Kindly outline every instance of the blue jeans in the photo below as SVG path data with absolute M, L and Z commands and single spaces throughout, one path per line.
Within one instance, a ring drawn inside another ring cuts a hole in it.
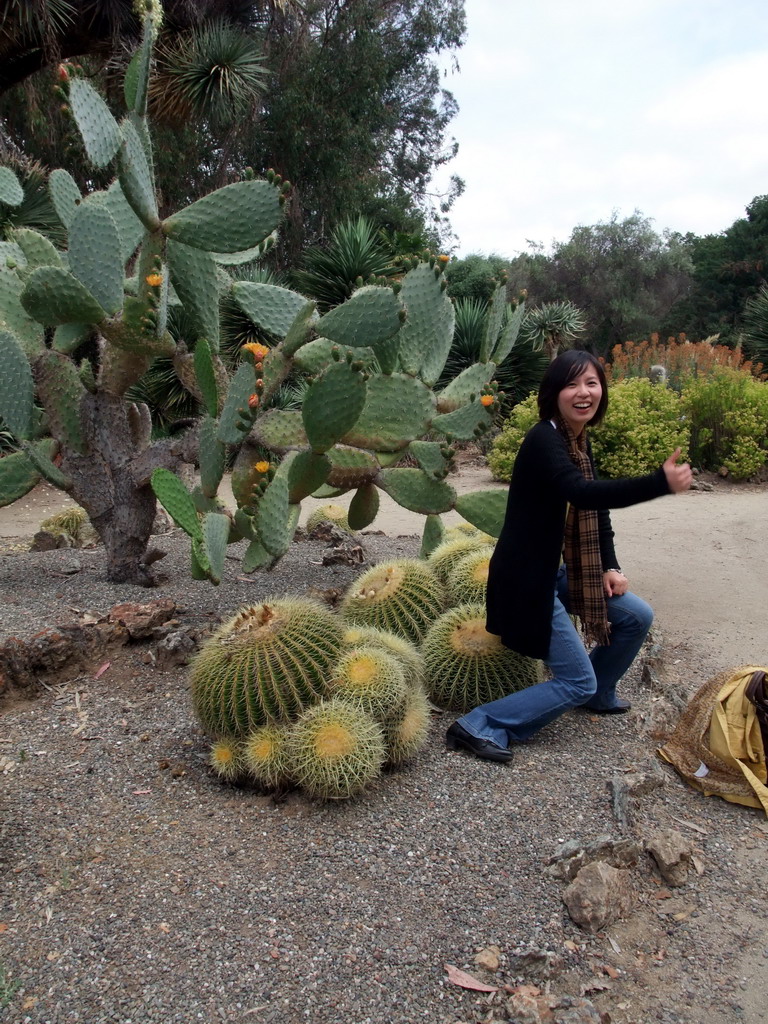
M 513 741 L 525 740 L 567 710 L 581 705 L 594 710 L 610 709 L 616 702 L 616 685 L 633 662 L 652 624 L 653 612 L 647 603 L 630 593 L 606 599 L 608 618 L 611 625 L 610 645 L 595 647 L 588 656 L 583 642 L 568 614 L 567 574 L 562 565 L 557 577 L 550 647 L 545 662 L 552 675 L 550 679 L 476 708 L 458 720 L 472 735 L 505 748 Z

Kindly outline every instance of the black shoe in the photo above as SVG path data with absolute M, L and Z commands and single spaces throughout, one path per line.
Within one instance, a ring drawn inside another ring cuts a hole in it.
M 631 709 L 631 703 L 625 700 L 617 698 L 616 702 L 612 707 L 598 709 L 589 707 L 588 705 L 581 705 L 582 710 L 586 711 L 592 714 L 603 715 L 611 715 L 628 713 Z
M 448 729 L 446 735 L 446 745 L 449 750 L 465 749 L 479 758 L 500 763 L 509 763 L 513 758 L 513 751 L 503 748 L 491 742 L 476 737 L 465 729 L 456 721 Z

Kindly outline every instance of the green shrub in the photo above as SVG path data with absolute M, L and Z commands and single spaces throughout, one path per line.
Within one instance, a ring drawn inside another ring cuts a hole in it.
M 692 428 L 692 459 L 700 468 L 717 471 L 724 466 L 735 479 L 745 479 L 757 473 L 768 462 L 768 383 L 727 367 L 715 367 L 708 378 L 690 378 L 683 383 L 682 404 Z
M 612 478 L 645 474 L 656 469 L 676 447 L 682 448 L 682 457 L 686 459 L 689 440 L 689 429 L 683 418 L 684 412 L 679 396 L 672 390 L 643 378 L 632 378 L 610 385 L 608 411 L 602 424 L 590 433 L 597 470 L 601 476 Z M 506 480 L 510 479 L 515 459 L 525 434 L 538 420 L 536 396 L 532 394 L 514 409 L 488 457 L 489 466 L 496 479 Z
M 514 407 L 501 432 L 496 439 L 488 456 L 488 464 L 494 478 L 498 480 L 509 481 L 516 456 L 525 434 L 539 419 L 536 393 L 531 393 L 528 397 Z
M 596 466 L 600 476 L 614 478 L 642 475 L 654 471 L 677 447 L 681 448 L 683 461 L 687 458 L 690 435 L 689 425 L 684 418 L 680 397 L 671 388 L 652 384 L 647 378 L 631 378 L 610 385 L 608 409 L 603 423 L 590 433 Z

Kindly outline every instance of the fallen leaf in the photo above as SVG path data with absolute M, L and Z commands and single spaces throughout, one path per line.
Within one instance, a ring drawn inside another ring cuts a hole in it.
M 691 855 L 691 862 L 698 875 L 702 875 L 704 873 L 705 867 L 703 860 L 695 855 Z
M 33 996 L 29 996 L 24 999 L 22 1005 L 22 1009 L 27 1010 L 34 1009 L 37 1003 L 38 998 Z
M 660 900 L 672 898 L 672 893 L 666 889 L 662 889 L 653 897 L 657 900 Z
M 564 946 L 568 951 L 573 952 L 578 951 L 579 947 L 576 943 L 571 940 L 564 940 Z
M 6 932 L 8 928 L 8 924 L 4 922 L 0 922 L 0 932 Z
M 158 927 L 160 931 L 166 933 L 166 934 L 170 932 L 170 925 L 166 922 L 161 922 Z
M 621 953 L 621 948 L 617 942 L 609 935 L 607 935 L 608 942 L 615 953 Z
M 448 980 L 452 983 L 463 988 L 481 992 L 494 992 L 498 991 L 498 986 L 487 985 L 477 980 L 467 973 L 449 964 L 445 964 L 444 966 L 448 976 Z
M 102 675 L 110 668 L 112 662 L 106 662 L 101 665 L 94 675 L 94 679 L 98 679 Z
M 137 790 L 133 791 L 133 795 L 148 795 L 152 792 L 151 791 L 150 789 L 146 789 L 142 790 Z
M 696 831 L 701 834 L 707 834 L 708 830 L 699 825 L 695 823 L 684 820 L 677 817 L 673 816 L 673 820 L 674 820 L 683 825 Z
M 620 972 L 614 966 L 607 964 L 602 965 L 602 969 L 610 978 L 615 979 L 619 977 Z

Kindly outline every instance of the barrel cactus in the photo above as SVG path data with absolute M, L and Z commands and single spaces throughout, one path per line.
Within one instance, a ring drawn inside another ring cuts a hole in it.
M 245 737 L 261 725 L 290 721 L 325 694 L 327 678 L 340 653 L 344 626 L 333 613 L 319 602 L 306 598 L 265 599 L 261 605 L 244 608 L 206 642 L 191 664 L 191 676 L 193 705 L 204 729 L 215 736 Z
M 346 593 L 341 605 L 341 614 L 350 623 L 374 626 L 399 634 L 414 643 L 419 643 L 429 626 L 445 607 L 446 596 L 444 587 L 427 564 L 417 559 L 401 559 L 380 563 L 362 574 Z
M 447 587 L 450 603 L 455 604 L 477 603 L 485 600 L 490 560 L 494 550 L 493 545 L 485 545 L 463 555 L 456 563 L 447 581 Z
M 450 610 L 436 620 L 425 637 L 423 645 L 428 693 L 436 705 L 447 710 L 462 713 L 541 681 L 542 667 L 540 662 L 517 654 L 504 646 L 499 638 L 485 630 L 485 609 L 483 604 L 466 604 Z
M 281 788 L 289 783 L 291 774 L 289 770 L 287 756 L 288 726 L 264 725 L 253 731 L 247 738 L 243 746 L 242 760 L 247 773 L 258 782 L 270 788 Z
M 387 755 L 382 728 L 368 713 L 341 700 L 336 699 L 322 702 L 308 709 L 291 729 L 288 746 L 289 763 L 297 782 L 310 796 L 322 799 L 344 799 L 358 794 L 371 784 L 380 774 Z
M 405 702 L 396 716 L 390 718 L 383 724 L 385 741 L 387 749 L 387 763 L 393 767 L 398 767 L 410 760 L 425 744 L 428 736 L 430 721 L 430 705 L 425 691 L 420 687 L 411 687 L 407 695 Z
M 486 546 L 488 542 L 479 531 L 471 535 L 462 533 L 445 540 L 433 550 L 427 558 L 427 562 L 437 576 L 444 584 L 448 584 L 454 573 L 456 567 L 460 560 L 468 554 Z
M 340 505 L 331 503 L 320 506 L 312 511 L 308 517 L 306 523 L 306 531 L 310 532 L 322 523 L 329 523 L 336 527 L 345 531 L 349 532 L 350 530 L 346 509 Z
M 408 690 L 403 670 L 398 660 L 392 655 L 380 648 L 362 645 L 345 653 L 335 668 L 329 684 L 329 692 L 333 696 L 365 711 L 381 722 L 398 715 L 404 705 Z
M 423 685 L 424 675 L 424 663 L 422 655 L 418 647 L 400 635 L 386 630 L 368 626 L 352 625 L 344 631 L 343 642 L 345 648 L 354 648 L 363 645 L 380 649 L 393 656 L 397 659 L 404 673 L 406 684 L 410 687 L 419 687 Z
M 209 763 L 215 774 L 225 782 L 236 782 L 242 777 L 245 767 L 242 744 L 232 739 L 227 738 L 215 741 L 210 748 Z

